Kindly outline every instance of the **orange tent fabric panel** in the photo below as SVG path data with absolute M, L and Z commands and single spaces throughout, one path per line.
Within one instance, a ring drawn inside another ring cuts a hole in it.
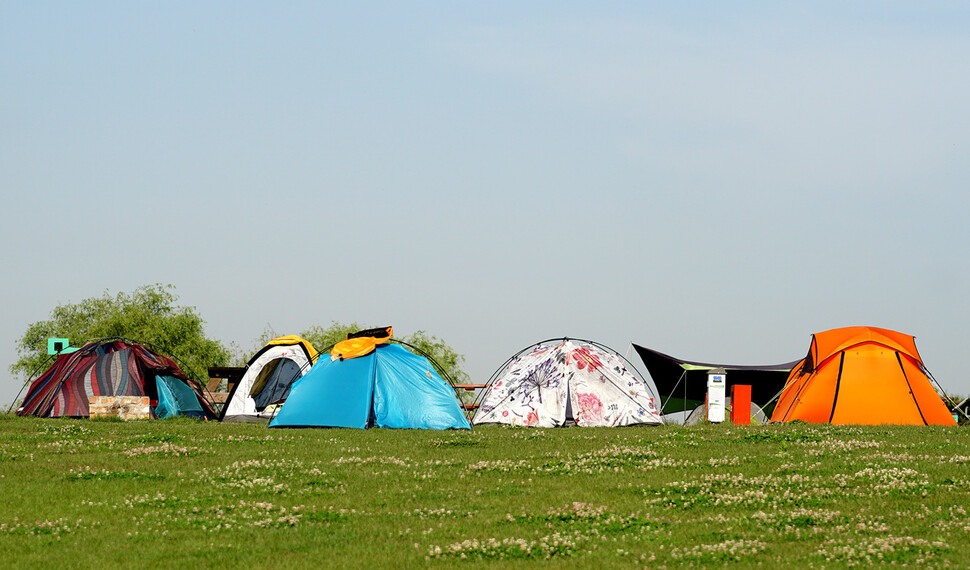
M 901 368 L 895 351 L 877 344 L 868 343 L 845 350 L 842 377 L 845 381 L 840 386 L 833 408 L 831 424 L 862 424 L 866 425 L 893 424 L 919 425 L 923 424 L 917 404 L 910 392 L 906 376 Z M 910 364 L 910 373 L 922 375 L 915 366 Z M 834 367 L 828 366 L 829 371 Z
M 832 356 L 851 347 L 867 341 L 878 343 L 908 355 L 917 361 L 922 362 L 915 345 L 914 337 L 895 331 L 874 327 L 856 326 L 834 329 L 813 335 L 811 353 L 816 366 Z
M 807 379 L 807 376 L 803 378 L 802 373 L 805 363 L 804 359 L 795 365 L 791 371 L 772 414 L 771 421 L 788 421 L 787 417 L 790 410 L 803 389 Z
M 913 337 L 889 330 L 866 327 L 848 327 L 814 335 L 809 358 L 794 368 L 772 416 L 772 421 L 804 421 L 814 423 L 865 425 L 897 424 L 914 425 L 956 425 L 954 420 L 924 372 Z
M 938 394 L 922 371 L 913 364 L 902 358 L 907 377 L 915 400 L 919 405 L 919 410 L 927 425 L 956 425 L 956 421 L 944 402 Z
M 836 384 L 838 380 L 836 366 L 836 374 L 831 374 L 824 370 L 819 373 L 803 376 L 792 382 L 790 377 L 789 383 L 773 413 L 772 421 L 788 421 L 799 420 L 814 423 L 827 423 L 831 415 L 832 404 L 836 393 Z M 781 410 L 785 410 L 785 419 L 775 419 Z

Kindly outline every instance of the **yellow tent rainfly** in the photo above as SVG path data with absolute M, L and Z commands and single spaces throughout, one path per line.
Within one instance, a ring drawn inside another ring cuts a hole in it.
M 388 343 L 393 335 L 393 327 L 389 326 L 380 328 L 370 329 L 348 334 L 348 338 L 335 344 L 330 353 L 331 357 L 331 361 L 342 360 L 350 358 L 356 358 L 367 355 L 375 350 L 376 346 Z

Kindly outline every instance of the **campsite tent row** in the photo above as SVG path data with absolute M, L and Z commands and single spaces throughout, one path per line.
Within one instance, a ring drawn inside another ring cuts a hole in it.
M 450 384 L 443 379 L 428 359 L 392 342 L 390 327 L 355 333 L 322 356 L 305 340 L 294 336 L 274 339 L 250 359 L 245 372 L 228 396 L 219 419 L 229 421 L 269 422 L 269 427 L 374 427 L 441 429 L 467 429 L 471 427 Z M 540 343 L 511 358 L 495 376 L 472 423 L 555 426 L 574 424 L 581 426 L 657 425 L 662 424 L 647 382 L 624 364 L 620 356 L 602 345 L 570 339 L 557 339 Z M 67 400 L 76 405 L 24 406 L 17 413 L 47 416 L 87 416 L 86 402 L 91 395 L 149 395 L 154 402 L 165 374 L 177 376 L 209 418 L 215 417 L 195 382 L 185 377 L 172 360 L 155 354 L 142 345 L 90 343 L 75 354 L 61 354 L 49 371 L 31 386 L 26 402 L 35 402 L 41 394 L 52 395 L 54 403 Z M 106 367 L 131 351 L 164 359 L 165 367 L 128 366 L 122 378 L 88 372 Z M 91 355 L 84 367 L 70 365 L 80 353 Z
M 225 421 L 271 422 L 271 427 L 319 426 L 364 428 L 369 426 L 430 429 L 471 428 L 450 385 L 443 380 L 427 359 L 390 342 L 391 330 L 367 331 L 335 346 L 329 358 L 321 358 L 309 342 L 295 336 L 273 339 L 249 361 L 246 372 L 231 392 L 219 418 Z M 99 396 L 136 396 L 150 398 L 152 416 L 161 418 L 184 414 L 216 420 L 217 414 L 205 398 L 198 383 L 188 378 L 171 358 L 159 354 L 141 344 L 121 339 L 89 343 L 75 352 L 59 354 L 50 368 L 32 384 L 17 415 L 84 417 L 89 415 L 89 399 Z
M 471 424 L 502 424 L 544 427 L 654 425 L 662 424 L 661 412 L 688 412 L 704 402 L 707 372 L 720 367 L 728 372 L 728 388 L 735 384 L 752 385 L 752 402 L 762 407 L 778 398 L 770 421 L 802 421 L 851 424 L 888 424 L 951 425 L 955 422 L 933 387 L 911 336 L 872 327 L 850 327 L 814 334 L 808 356 L 800 361 L 770 366 L 736 366 L 683 360 L 634 344 L 657 389 L 655 394 L 646 380 L 618 353 L 598 343 L 567 338 L 544 341 L 513 355 L 492 376 L 478 398 Z M 268 421 L 271 427 L 392 427 L 437 429 L 470 428 L 453 390 L 427 359 L 393 343 L 391 327 L 355 333 L 321 357 L 309 342 L 294 336 L 276 338 L 254 355 L 219 415 L 222 421 Z M 156 417 L 183 414 L 214 418 L 216 413 L 203 397 L 198 384 L 186 377 L 172 360 L 135 343 L 115 340 L 87 345 L 75 353 L 60 355 L 50 369 L 33 383 L 18 415 L 87 416 L 87 398 L 98 395 L 149 395 Z M 871 405 L 876 395 L 880 405 Z

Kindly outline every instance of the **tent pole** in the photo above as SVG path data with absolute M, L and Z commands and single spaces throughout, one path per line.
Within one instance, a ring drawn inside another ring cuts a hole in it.
M 678 381 L 672 388 L 666 399 L 663 399 L 662 396 L 659 396 L 659 387 L 658 390 L 658 397 L 661 397 L 661 406 L 660 410 L 661 416 L 666 408 L 666 406 L 671 402 L 673 397 L 676 395 L 676 391 L 680 384 L 680 383 L 684 378 L 683 372 Z
M 954 401 L 945 391 L 942 386 L 927 368 L 921 364 L 921 369 L 924 374 L 932 380 L 932 381 L 943 395 L 943 399 L 950 404 L 949 409 L 954 410 L 959 414 L 964 415 L 962 416 L 970 421 L 970 416 L 959 407 L 957 402 Z
M 50 362 L 60 355 L 60 353 L 53 355 L 48 355 L 47 358 L 32 369 L 27 379 L 22 385 L 15 398 L 11 403 L 6 412 L 9 414 L 17 404 L 19 399 L 25 388 L 33 382 L 39 375 L 42 368 L 45 370 L 50 367 Z

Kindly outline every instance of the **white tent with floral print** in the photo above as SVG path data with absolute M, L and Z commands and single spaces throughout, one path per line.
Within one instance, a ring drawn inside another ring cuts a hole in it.
M 472 420 L 472 424 L 502 424 L 544 427 L 560 427 L 574 422 L 577 426 L 591 427 L 598 426 L 661 425 L 662 421 L 655 406 L 653 397 L 646 381 L 615 351 L 595 342 L 564 338 L 545 341 L 525 349 L 508 360 L 491 378 L 479 399 L 479 405 Z

